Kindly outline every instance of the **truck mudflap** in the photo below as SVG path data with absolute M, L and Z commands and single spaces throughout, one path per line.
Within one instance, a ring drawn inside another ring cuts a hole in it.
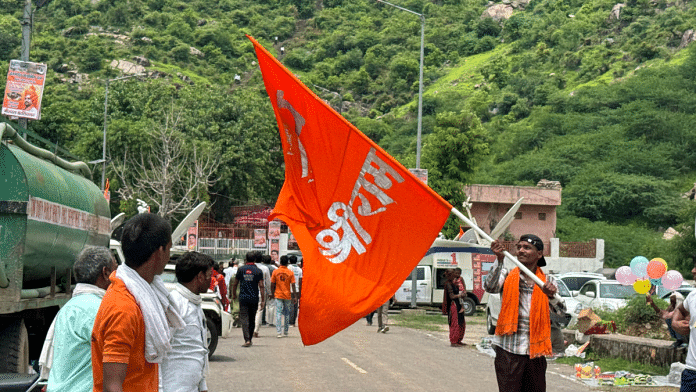
M 39 378 L 39 374 L 0 373 L 0 391 L 5 392 L 22 392 L 38 390 Z

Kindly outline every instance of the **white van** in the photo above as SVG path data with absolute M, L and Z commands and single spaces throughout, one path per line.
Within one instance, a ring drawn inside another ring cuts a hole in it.
M 444 274 L 447 269 L 461 268 L 464 281 L 469 297 L 464 298 L 465 308 L 465 314 L 470 316 L 474 314 L 476 305 L 485 304 L 488 296 L 483 289 L 482 285 L 483 277 L 487 274 L 495 260 L 495 256 L 489 247 L 465 242 L 441 239 L 436 239 L 417 266 L 417 287 L 416 304 L 423 306 L 441 306 L 444 294 Z M 411 302 L 412 283 L 410 275 L 395 293 L 393 305 L 400 306 L 408 306 Z

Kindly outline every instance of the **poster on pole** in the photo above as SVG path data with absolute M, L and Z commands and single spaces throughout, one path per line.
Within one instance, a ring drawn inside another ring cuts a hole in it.
M 254 248 L 265 248 L 267 247 L 266 234 L 266 229 L 254 229 Z
M 269 222 L 268 237 L 270 239 L 278 239 L 280 238 L 281 226 L 281 222 L 277 220 L 275 220 Z
M 270 252 L 271 258 L 274 264 L 278 264 L 279 262 L 279 254 L 280 246 L 279 244 L 280 240 L 278 239 L 270 239 Z
M 290 250 L 299 250 L 299 246 L 290 228 L 288 228 L 288 232 L 287 249 Z
M 2 108 L 2 114 L 7 116 L 39 120 L 41 116 L 40 110 L 47 68 L 46 64 L 20 61 L 21 60 L 11 60 L 8 72 L 7 79 Z
M 410 168 L 409 171 L 426 185 L 428 184 L 428 170 L 426 169 L 422 169 Z
M 189 251 L 198 251 L 198 220 L 196 220 L 192 226 L 188 228 L 187 237 L 187 247 Z

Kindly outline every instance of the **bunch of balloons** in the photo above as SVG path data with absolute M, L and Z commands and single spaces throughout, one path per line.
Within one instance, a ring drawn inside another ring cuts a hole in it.
M 670 290 L 674 290 L 681 286 L 683 279 L 682 275 L 676 270 L 667 270 L 667 263 L 661 258 L 655 258 L 649 261 L 646 257 L 640 256 L 636 256 L 631 261 L 630 266 L 623 266 L 617 269 L 615 276 L 617 281 L 624 286 L 633 285 L 634 290 L 639 294 L 644 294 L 648 293 L 653 285 L 657 286 L 661 285 Z

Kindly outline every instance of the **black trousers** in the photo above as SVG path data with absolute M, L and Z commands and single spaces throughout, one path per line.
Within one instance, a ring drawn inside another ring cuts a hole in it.
M 299 301 L 290 304 L 290 309 L 289 324 L 294 325 L 296 324 L 296 320 L 298 313 Z
M 258 308 L 259 302 L 244 302 L 240 301 L 240 316 L 239 316 L 245 342 L 252 342 L 253 333 L 255 328 L 255 318 Z
M 497 346 L 494 346 L 496 357 L 494 362 L 499 391 L 502 392 L 546 392 L 546 386 L 545 374 L 547 367 L 546 357 L 541 357 L 532 359 L 527 355 L 519 355 L 508 352 Z

